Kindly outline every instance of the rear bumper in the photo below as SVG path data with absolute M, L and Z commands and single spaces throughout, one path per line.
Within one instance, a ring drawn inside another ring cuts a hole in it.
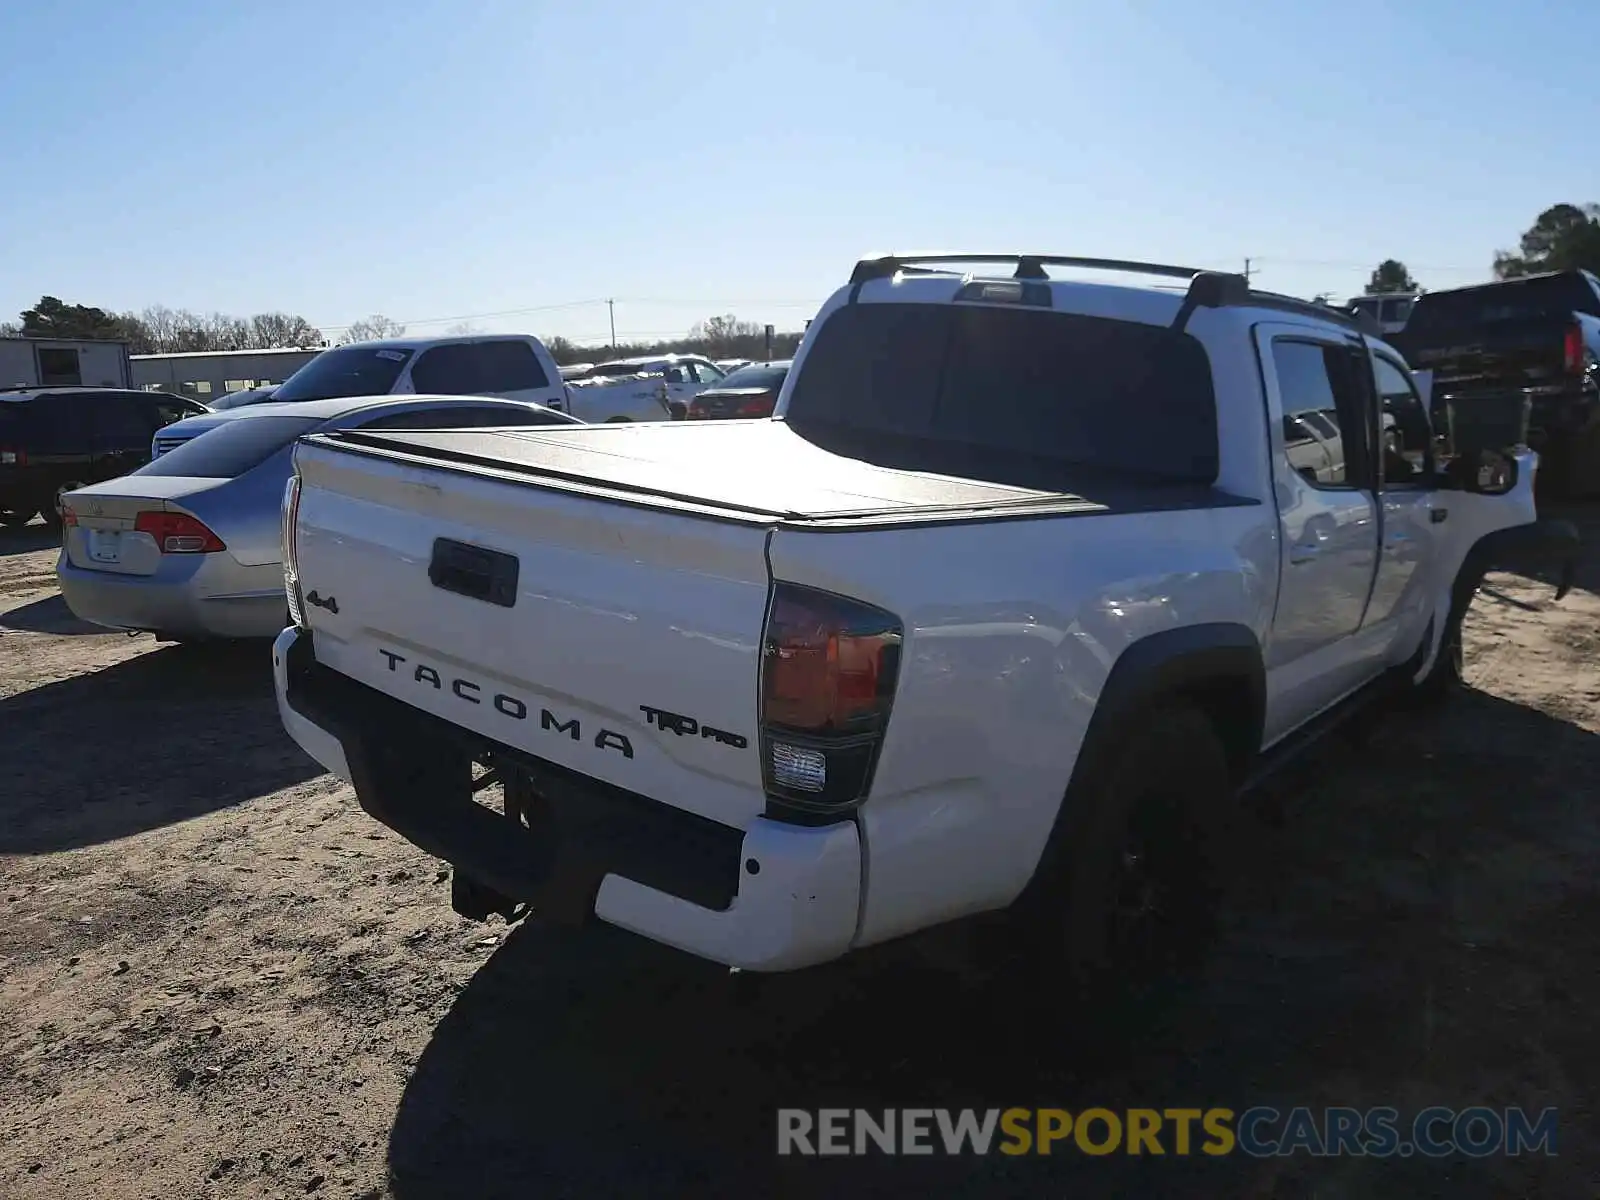
M 178 579 L 90 570 L 72 565 L 64 550 L 56 569 L 60 590 L 70 610 L 80 619 L 111 628 L 150 631 L 197 638 L 269 638 L 281 630 L 286 619 L 286 601 L 281 589 L 240 595 L 204 596 L 194 575 Z
M 367 813 L 427 852 L 454 864 L 463 874 L 543 913 L 593 916 L 659 942 L 719 963 L 756 971 L 788 970 L 827 961 L 848 952 L 855 936 L 861 900 L 861 851 L 854 823 L 804 829 L 757 817 L 743 832 L 525 756 L 424 713 L 316 663 L 309 634 L 291 627 L 278 635 L 273 656 L 278 708 L 287 731 L 308 754 L 353 784 L 358 802 Z M 471 786 L 471 761 L 486 756 L 528 772 L 542 798 L 538 817 L 526 827 L 475 801 Z

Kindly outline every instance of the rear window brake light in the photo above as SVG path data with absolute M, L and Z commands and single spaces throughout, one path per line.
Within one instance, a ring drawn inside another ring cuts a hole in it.
M 1048 308 L 1053 307 L 1052 293 L 1048 283 L 1028 282 L 1016 280 L 973 280 L 963 285 L 955 297 L 957 301 L 1016 304 Z

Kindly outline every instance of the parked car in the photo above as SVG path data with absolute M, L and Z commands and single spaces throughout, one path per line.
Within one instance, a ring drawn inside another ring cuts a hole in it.
M 701 392 L 689 401 L 686 415 L 688 419 L 743 419 L 767 417 L 772 415 L 779 392 L 791 366 L 791 361 L 786 360 L 769 363 L 751 364 L 735 369 L 719 383 Z
M 154 431 L 208 409 L 194 400 L 161 392 L 83 387 L 0 389 L 0 526 L 24 525 L 38 512 L 51 526 L 59 526 L 58 496 L 84 485 L 118 476 L 148 462 Z
M 208 406 L 212 411 L 225 411 L 235 408 L 274 401 L 276 385 L 258 387 L 245 389 L 225 394 L 210 402 Z
M 296 403 L 345 397 L 422 394 L 427 395 L 498 396 L 565 410 L 567 401 L 558 370 L 543 343 L 531 336 L 476 335 L 434 338 L 401 338 L 339 346 L 323 351 L 275 388 L 272 403 Z M 163 433 L 158 449 L 163 452 L 174 448 L 188 431 L 170 430 Z
M 565 382 L 585 377 L 594 369 L 595 363 L 575 363 L 559 367 L 561 379 Z
M 134 473 L 64 495 L 65 536 L 56 574 L 68 607 L 83 620 L 115 628 L 152 632 L 172 640 L 274 636 L 286 624 L 279 512 L 295 439 L 310 432 L 421 428 L 464 430 L 577 424 L 570 416 L 542 406 L 495 398 L 409 396 L 346 398 L 251 406 L 189 419 L 182 445 Z
M 726 373 L 730 373 L 750 364 L 754 360 L 738 358 L 715 360 L 714 365 Z
M 1217 856 L 1237 792 L 1351 712 L 1384 699 L 1444 697 L 1461 676 L 1461 620 L 1488 563 L 1512 541 L 1571 547 L 1571 527 L 1535 525 L 1532 454 L 1483 447 L 1437 470 L 1387 477 L 1371 453 L 1381 365 L 1414 388 L 1402 357 L 1338 310 L 1253 290 L 1242 276 L 1106 260 L 990 256 L 1006 273 L 932 259 L 866 259 L 818 314 L 783 385 L 775 420 L 549 431 L 481 434 L 467 458 L 444 433 L 322 434 L 300 442 L 285 503 L 293 625 L 274 644 L 277 703 L 287 730 L 308 753 L 348 780 L 366 812 L 454 865 L 452 903 L 464 916 L 589 915 L 702 957 L 748 970 L 787 971 L 960 918 L 1010 910 L 993 934 L 1048 980 L 1094 978 L 1105 965 L 1160 970 L 1140 949 L 1186 952 L 1205 932 L 1220 875 Z M 1285 417 L 1321 411 L 1347 435 L 1312 480 L 1285 451 Z M 1115 269 L 1184 280 L 1184 292 L 1049 278 L 1046 267 Z M 506 790 L 503 817 L 473 800 L 471 761 L 491 763 Z
M 630 358 L 597 364 L 584 378 L 570 381 L 571 412 L 590 423 L 597 423 L 684 418 L 689 401 L 703 389 L 721 382 L 725 373 L 702 356 L 669 354 L 664 356 Z
M 1541 483 L 1569 498 L 1600 496 L 1600 279 L 1586 270 L 1542 274 L 1470 287 L 1428 293 L 1418 298 L 1404 332 L 1395 339 L 1414 365 L 1434 372 L 1433 404 L 1452 436 L 1467 424 L 1487 421 L 1518 427 L 1525 419 L 1528 444 L 1541 453 Z

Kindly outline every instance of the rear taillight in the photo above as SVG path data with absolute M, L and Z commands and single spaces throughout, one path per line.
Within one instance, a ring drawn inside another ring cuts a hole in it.
M 748 418 L 759 418 L 771 415 L 773 402 L 771 397 L 763 397 L 743 402 L 736 411 L 739 417 Z
M 896 687 L 903 628 L 897 617 L 877 607 L 826 592 L 782 582 L 775 584 L 763 647 L 761 724 L 764 785 L 774 815 L 801 818 L 845 815 L 866 798 Z
M 300 591 L 298 571 L 296 530 L 300 495 L 300 476 L 293 473 L 286 484 L 282 505 L 282 545 L 285 588 L 290 620 L 294 626 L 305 628 L 304 608 Z
M 0 448 L 0 465 L 27 466 L 27 455 L 21 448 Z
M 1582 374 L 1585 367 L 1585 350 L 1582 327 L 1575 323 L 1567 328 L 1564 339 L 1563 359 L 1564 371 L 1570 375 Z
M 63 503 L 60 509 L 60 516 L 63 527 L 76 527 L 78 524 L 78 519 L 75 510 Z
M 144 511 L 136 515 L 134 529 L 152 537 L 163 554 L 201 554 L 219 552 L 227 549 L 221 539 L 201 521 L 189 514 L 166 511 Z

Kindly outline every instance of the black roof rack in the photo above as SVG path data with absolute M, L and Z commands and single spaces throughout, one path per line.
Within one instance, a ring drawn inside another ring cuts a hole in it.
M 1245 275 L 1177 265 L 1103 258 L 1033 254 L 940 253 L 878 255 L 859 260 L 851 273 L 852 301 L 866 281 L 893 277 L 896 273 L 939 274 L 939 264 L 1015 263 L 1013 278 L 1021 280 L 1049 280 L 1045 266 L 1061 266 L 1183 279 L 1189 282 L 1182 306 L 1171 327 L 1181 331 L 1196 308 L 1258 306 L 1314 316 L 1371 336 L 1381 336 L 1380 326 L 1368 315 L 1350 313 L 1292 296 L 1252 289 Z
M 1015 263 L 1013 277 L 1019 279 L 1045 280 L 1049 278 L 1043 268 L 1050 265 L 1156 275 L 1174 278 L 1189 278 L 1206 273 L 1199 268 L 1113 259 L 1031 254 L 936 253 L 932 254 L 893 254 L 870 257 L 858 261 L 852 273 L 851 284 L 858 284 L 873 279 L 888 278 L 899 272 L 924 273 L 928 264 L 991 263 Z

